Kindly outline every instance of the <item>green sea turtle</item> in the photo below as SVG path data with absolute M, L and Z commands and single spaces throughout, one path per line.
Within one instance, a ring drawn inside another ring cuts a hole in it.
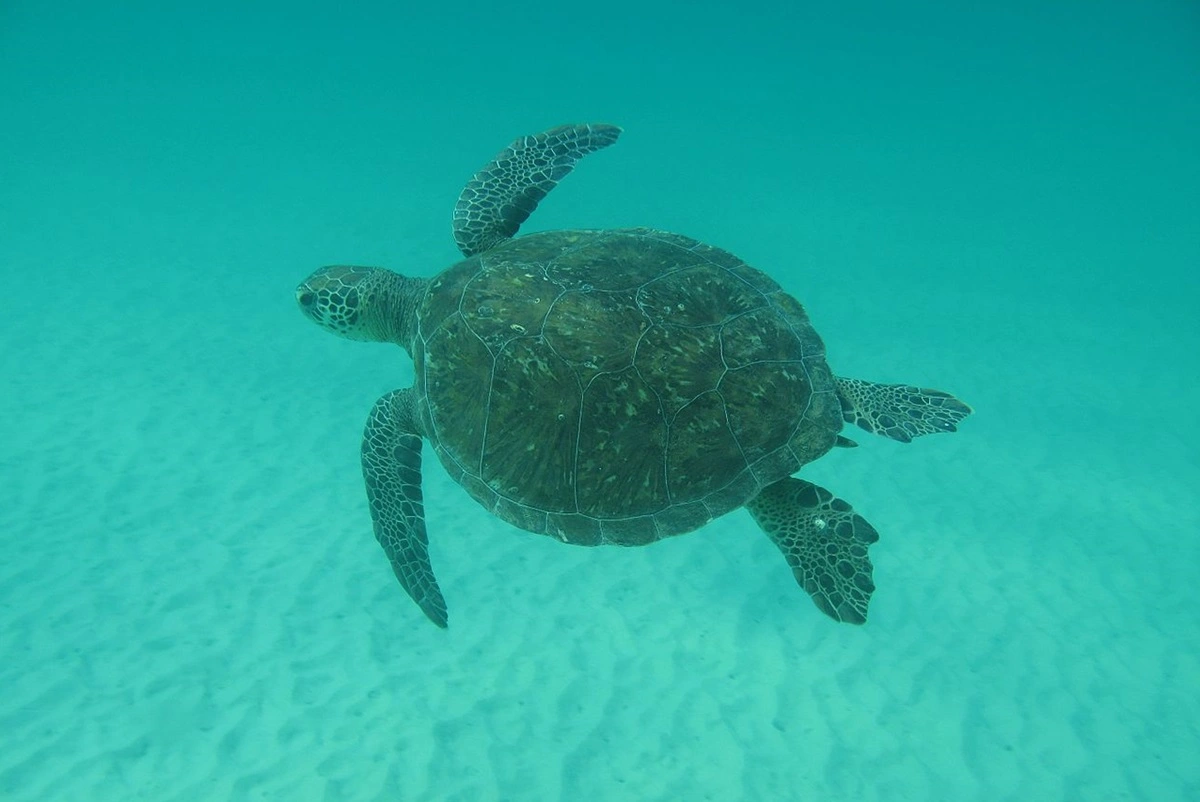
M 621 131 L 613 125 L 568 125 L 516 140 L 467 183 L 453 212 L 453 236 L 465 258 L 431 279 L 402 276 L 381 268 L 338 266 L 321 268 L 297 287 L 297 299 L 305 314 L 324 328 L 347 338 L 397 343 L 414 359 L 415 385 L 385 394 L 370 411 L 362 444 L 362 465 L 375 532 L 402 586 L 434 624 L 447 626 L 447 608 L 430 564 L 421 490 L 421 440 L 427 440 L 452 478 L 489 511 L 516 527 L 578 545 L 640 545 L 691 531 L 743 505 L 782 552 L 799 583 L 824 613 L 841 622 L 864 623 L 873 586 L 868 547 L 879 535 L 847 502 L 792 474 L 836 445 L 854 445 L 839 434 L 844 420 L 906 443 L 917 435 L 953 431 L 971 408 L 942 391 L 835 378 L 826 363 L 824 346 L 801 305 L 770 278 L 727 252 L 678 234 L 648 229 L 550 231 L 513 238 L 521 224 L 582 156 L 614 143 Z

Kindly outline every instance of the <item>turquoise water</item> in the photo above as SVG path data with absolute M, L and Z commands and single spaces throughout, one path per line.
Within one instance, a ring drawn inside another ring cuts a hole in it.
M 805 5 L 632 3 L 559 7 L 458 3 L 451 10 L 214 4 L 170 11 L 157 4 L 0 4 L 0 277 L 0 800 L 31 800 L 1180 800 L 1200 798 L 1200 630 L 1193 593 L 1200 582 L 1196 352 L 1200 349 L 1200 10 L 1191 2 L 1010 4 L 984 11 L 948 3 Z M 838 626 L 817 611 L 745 512 L 732 513 L 695 534 L 640 549 L 577 549 L 519 532 L 486 515 L 427 454 L 424 484 L 433 561 L 451 610 L 450 630 L 433 628 L 398 587 L 372 536 L 356 460 L 363 419 L 375 398 L 413 379 L 399 349 L 333 339 L 297 313 L 292 288 L 317 265 L 352 261 L 429 277 L 456 260 L 449 215 L 462 183 L 513 137 L 580 120 L 623 125 L 621 142 L 587 159 L 542 205 L 524 229 L 653 225 L 723 246 L 770 274 L 806 305 L 838 374 L 947 388 L 977 409 L 958 434 L 903 445 L 865 435 L 803 472 L 849 501 L 880 530 L 870 623 Z

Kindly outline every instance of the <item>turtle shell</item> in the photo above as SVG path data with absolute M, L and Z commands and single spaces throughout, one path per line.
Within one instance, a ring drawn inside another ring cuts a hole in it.
M 489 510 L 516 526 L 578 544 L 640 544 L 687 532 L 746 503 L 765 486 L 791 474 L 832 447 L 843 419 L 822 343 L 801 306 L 768 277 L 724 251 L 679 235 L 644 229 L 602 231 L 555 231 L 524 236 L 460 262 L 433 279 L 420 303 L 413 352 L 417 406 L 424 432 L 452 477 Z

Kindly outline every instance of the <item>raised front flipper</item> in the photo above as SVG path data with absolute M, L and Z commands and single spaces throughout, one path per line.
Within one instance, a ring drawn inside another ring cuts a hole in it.
M 540 134 L 518 138 L 472 178 L 464 188 L 453 212 L 453 230 L 456 243 L 463 254 L 469 256 L 480 253 L 513 236 L 550 190 L 569 173 L 580 158 L 615 142 L 621 132 L 619 127 L 603 124 L 559 126 Z
M 909 442 L 914 438 L 926 434 L 956 431 L 958 423 L 973 412 L 971 408 L 950 394 L 941 391 L 900 384 L 882 384 L 838 377 L 835 380 L 845 422 L 855 424 L 869 432 L 880 434 L 901 442 Z
M 865 623 L 870 598 L 874 588 L 868 546 L 879 539 L 876 530 L 846 503 L 814 484 L 795 478 L 785 478 L 763 489 L 746 507 L 752 516 L 782 552 L 797 581 L 822 611 L 837 621 L 858 624 Z
M 389 559 L 395 574 L 406 591 L 428 617 L 440 627 L 447 627 L 447 608 L 430 565 L 421 487 L 421 437 L 416 426 L 411 388 L 392 392 L 379 399 L 372 409 L 365 428 L 362 449 L 362 466 L 375 534 Z

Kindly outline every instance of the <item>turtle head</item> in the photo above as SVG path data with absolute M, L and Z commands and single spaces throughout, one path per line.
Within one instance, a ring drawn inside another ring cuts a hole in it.
M 409 279 L 382 268 L 336 265 L 321 268 L 304 280 L 296 289 L 296 299 L 304 314 L 323 328 L 337 335 L 355 340 L 396 342 L 407 348 L 411 341 L 415 307 L 420 295 L 415 285 L 424 286 L 425 280 Z

